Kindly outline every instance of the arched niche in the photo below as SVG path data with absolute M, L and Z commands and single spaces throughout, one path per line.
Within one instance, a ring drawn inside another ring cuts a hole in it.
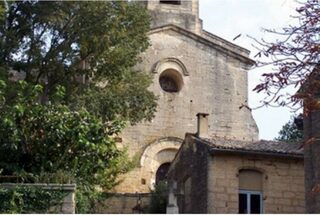
M 150 189 L 153 189 L 156 179 L 156 174 L 159 169 L 160 166 L 166 163 L 171 163 L 175 157 L 175 156 L 179 149 L 183 141 L 182 139 L 174 137 L 165 137 L 167 138 L 162 138 L 154 142 L 146 147 L 141 157 L 140 162 L 141 168 L 144 173 L 144 175 L 149 175 L 149 180 Z
M 184 64 L 179 59 L 171 57 L 167 58 L 165 58 L 158 61 L 155 65 L 152 71 L 154 73 L 162 73 L 163 71 L 171 69 L 174 70 L 178 71 L 181 75 L 185 76 L 189 76 L 189 73 Z
M 158 140 L 148 145 L 145 149 L 141 157 L 140 162 L 141 167 L 143 167 L 147 168 L 152 171 L 155 172 L 160 165 L 158 166 L 153 164 L 158 163 L 171 162 L 174 158 L 176 152 L 177 152 L 181 145 L 183 141 L 182 139 L 174 137 L 166 137 L 164 138 L 158 139 Z M 171 155 L 169 156 L 164 156 L 166 155 Z

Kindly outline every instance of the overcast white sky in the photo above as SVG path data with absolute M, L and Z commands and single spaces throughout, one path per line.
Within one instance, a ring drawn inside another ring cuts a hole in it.
M 204 29 L 216 35 L 233 42 L 238 45 L 251 50 L 250 56 L 252 59 L 257 52 L 251 45 L 253 41 L 245 35 L 249 35 L 258 39 L 262 38 L 275 39 L 272 35 L 263 32 L 260 28 L 276 29 L 280 29 L 295 21 L 290 15 L 295 15 L 295 8 L 297 7 L 297 3 L 293 0 L 199 0 L 200 8 L 200 17 L 203 21 Z M 293 113 L 287 108 L 275 108 L 269 107 L 267 108 L 263 108 L 253 111 L 253 115 L 259 128 L 259 135 L 261 139 L 271 140 L 278 135 L 278 133 L 282 127 L 290 118 Z M 264 96 L 251 91 L 259 82 L 260 76 L 263 72 L 267 72 L 266 68 L 262 70 L 253 70 L 249 71 L 249 104 L 251 108 L 257 106 Z M 231 40 L 240 33 L 243 35 L 234 41 Z

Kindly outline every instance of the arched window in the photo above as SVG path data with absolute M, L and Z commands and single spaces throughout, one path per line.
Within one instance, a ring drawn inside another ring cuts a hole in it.
M 167 176 L 166 176 L 168 172 L 170 165 L 170 163 L 165 163 L 161 165 L 160 166 L 157 171 L 156 174 L 156 185 L 160 183 L 158 182 L 164 181 L 164 183 L 167 179 Z
M 239 213 L 256 213 L 254 214 L 262 213 L 262 194 L 263 190 L 262 177 L 262 173 L 258 171 L 254 170 L 240 170 L 239 173 Z

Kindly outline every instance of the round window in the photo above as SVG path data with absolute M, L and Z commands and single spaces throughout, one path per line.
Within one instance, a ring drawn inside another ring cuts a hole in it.
M 175 70 L 171 69 L 168 69 L 164 71 L 160 74 L 159 81 L 161 87 L 164 91 L 172 93 L 177 92 L 178 92 L 181 90 L 183 83 L 182 77 L 181 77 L 180 73 Z

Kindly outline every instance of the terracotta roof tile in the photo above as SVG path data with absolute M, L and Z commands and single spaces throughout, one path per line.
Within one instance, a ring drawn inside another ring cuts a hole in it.
M 244 141 L 227 139 L 219 138 L 213 138 L 209 139 L 203 139 L 211 148 L 216 149 L 223 149 L 239 151 L 250 151 L 255 152 L 272 153 L 294 155 L 303 155 L 303 148 L 301 147 L 301 143 L 292 143 L 273 141 L 269 141 L 263 140 L 257 141 L 251 142 L 253 141 Z

